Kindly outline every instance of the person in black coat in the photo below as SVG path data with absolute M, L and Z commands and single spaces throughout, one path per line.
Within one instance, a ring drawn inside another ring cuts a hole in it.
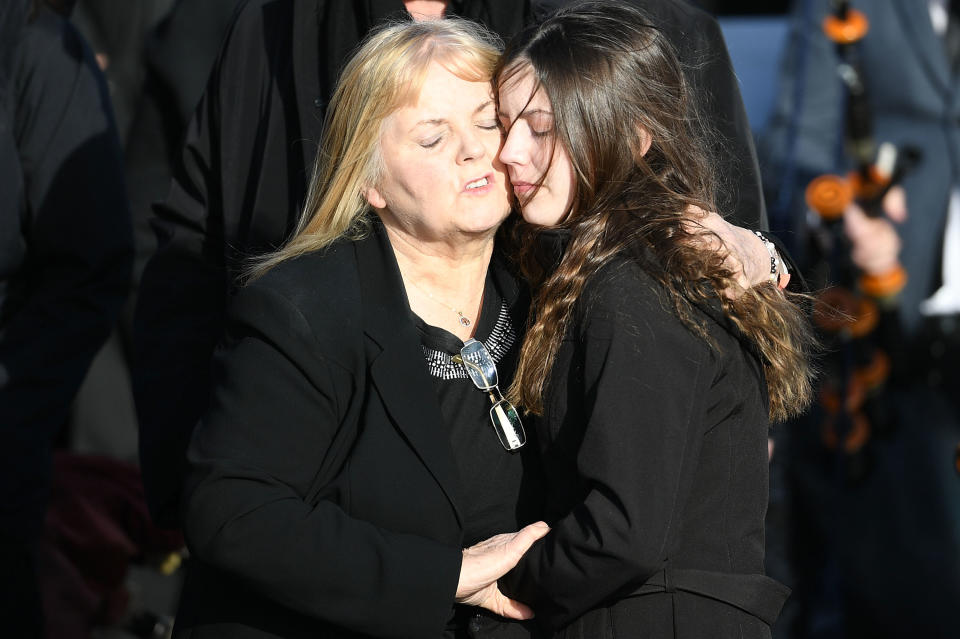
M 66 420 L 71 403 L 91 361 L 117 319 L 126 291 L 133 256 L 130 223 L 124 190 L 119 146 L 104 82 L 88 48 L 66 20 L 42 4 L 15 0 L 0 4 L 0 182 L 4 185 L 0 204 L 0 428 L 5 452 L 0 474 L 0 561 L 5 566 L 0 595 L 0 625 L 7 636 L 39 637 L 41 623 L 34 565 L 34 550 L 43 522 L 54 441 Z
M 501 153 L 526 223 L 516 234 L 522 265 L 535 291 L 531 318 L 508 399 L 541 415 L 536 430 L 545 475 L 547 536 L 535 544 L 500 584 L 505 593 L 532 606 L 541 627 L 562 637 L 766 638 L 789 590 L 763 574 L 768 422 L 803 410 L 812 392 L 805 352 L 812 339 L 806 319 L 773 282 L 735 294 L 730 272 L 715 255 L 690 241 L 701 234 L 702 211 L 716 207 L 713 159 L 678 61 L 655 19 L 621 2 L 578 3 L 521 33 L 509 46 L 494 77 L 506 139 Z
M 390 17 L 407 15 L 400 0 L 248 0 L 240 9 L 227 35 L 204 96 L 189 127 L 182 163 L 176 167 L 169 197 L 155 211 L 159 248 L 144 270 L 135 322 L 137 362 L 134 383 L 140 427 L 140 454 L 147 496 L 156 522 L 173 527 L 179 526 L 180 487 L 185 473 L 185 452 L 192 429 L 209 401 L 211 356 L 224 328 L 226 307 L 247 258 L 278 247 L 292 233 L 304 197 L 329 97 L 343 63 L 370 27 Z M 721 199 L 732 204 L 733 221 L 750 228 L 765 228 L 766 220 L 759 192 L 754 150 L 737 86 L 717 24 L 709 15 L 676 0 L 642 0 L 661 14 L 709 102 L 709 116 L 733 149 L 730 180 Z M 529 19 L 537 4 L 512 0 L 458 0 L 423 3 L 482 23 L 503 37 L 514 35 Z
M 193 639 L 253 637 L 465 637 L 467 633 L 501 637 L 502 625 L 454 602 L 479 605 L 506 616 L 529 617 L 529 610 L 499 596 L 495 582 L 546 529 L 541 522 L 509 534 L 537 516 L 540 490 L 527 484 L 537 473 L 525 475 L 523 430 L 513 408 L 498 403 L 504 418 L 490 409 L 497 390 L 479 390 L 463 364 L 465 342 L 490 354 L 488 362 L 508 384 L 529 299 L 494 251 L 495 233 L 510 212 L 505 174 L 496 156 L 501 140 L 489 78 L 500 52 L 477 25 L 460 19 L 400 23 L 377 32 L 352 58 L 334 95 L 303 220 L 294 239 L 259 262 L 231 305 L 226 341 L 218 353 L 212 403 L 192 435 L 183 527 L 192 557 L 174 635 Z

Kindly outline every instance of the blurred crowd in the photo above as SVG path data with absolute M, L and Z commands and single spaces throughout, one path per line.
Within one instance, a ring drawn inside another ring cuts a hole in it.
M 178 528 L 177 494 L 187 434 L 163 425 L 194 421 L 206 402 L 205 378 L 235 274 L 247 259 L 290 233 L 303 197 L 327 100 L 342 62 L 371 26 L 404 10 L 401 1 L 308 2 L 304 0 L 5 0 L 0 6 L 0 414 L 5 456 L 0 473 L 0 635 L 15 637 L 164 636 L 171 628 L 173 598 L 133 587 L 131 568 L 162 575 L 160 590 L 177 591 L 179 561 L 187 556 Z M 753 122 L 771 232 L 790 248 L 813 297 L 840 284 L 857 290 L 859 274 L 882 276 L 900 265 L 908 275 L 905 286 L 870 302 L 878 325 L 864 334 L 823 326 L 822 401 L 804 418 L 773 430 L 771 506 L 768 515 L 768 571 L 795 591 L 773 633 L 780 638 L 960 636 L 960 164 L 960 5 L 952 0 L 857 0 L 851 4 L 870 20 L 864 37 L 844 50 L 828 38 L 821 24 L 837 3 L 815 0 L 771 3 L 717 0 L 698 4 L 718 16 L 758 17 L 784 31 L 773 112 L 763 123 Z M 853 132 L 874 144 L 890 143 L 911 163 L 878 193 L 842 204 L 838 221 L 813 215 L 804 190 L 817 176 L 860 170 L 861 157 L 850 142 Z M 505 38 L 561 2 L 451 2 L 454 12 L 483 22 Z M 889 368 L 866 387 L 861 372 L 878 350 Z M 861 88 L 866 110 L 850 108 Z M 845 309 L 858 320 L 860 306 Z

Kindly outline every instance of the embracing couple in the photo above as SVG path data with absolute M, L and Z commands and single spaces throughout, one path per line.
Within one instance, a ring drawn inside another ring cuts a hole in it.
M 184 528 L 193 558 L 177 622 L 177 637 L 767 637 L 788 590 L 763 574 L 768 425 L 804 409 L 811 392 L 806 354 L 812 342 L 804 315 L 781 290 L 786 278 L 773 245 L 716 215 L 719 175 L 725 167 L 671 45 L 650 16 L 618 2 L 587 2 L 562 10 L 513 38 L 503 52 L 496 37 L 467 19 L 392 22 L 371 33 L 345 66 L 331 100 L 301 222 L 288 243 L 253 262 L 231 306 L 209 407 L 193 433 L 184 501 Z

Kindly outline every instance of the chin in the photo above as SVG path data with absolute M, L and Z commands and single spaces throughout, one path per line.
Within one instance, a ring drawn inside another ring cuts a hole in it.
M 546 226 L 544 227 L 554 226 L 561 221 L 562 215 L 554 211 L 546 210 L 544 206 L 529 205 L 520 211 L 523 218 L 527 223 L 539 226 Z

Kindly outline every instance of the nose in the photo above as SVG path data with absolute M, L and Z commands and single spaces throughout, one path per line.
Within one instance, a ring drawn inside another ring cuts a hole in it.
M 480 137 L 472 131 L 469 131 L 462 136 L 458 161 L 464 162 L 481 158 L 486 154 L 486 149 Z
M 525 151 L 525 147 L 521 139 L 520 127 L 513 125 L 508 133 L 502 145 L 499 155 L 500 161 L 507 165 L 521 165 L 525 163 L 528 155 Z

